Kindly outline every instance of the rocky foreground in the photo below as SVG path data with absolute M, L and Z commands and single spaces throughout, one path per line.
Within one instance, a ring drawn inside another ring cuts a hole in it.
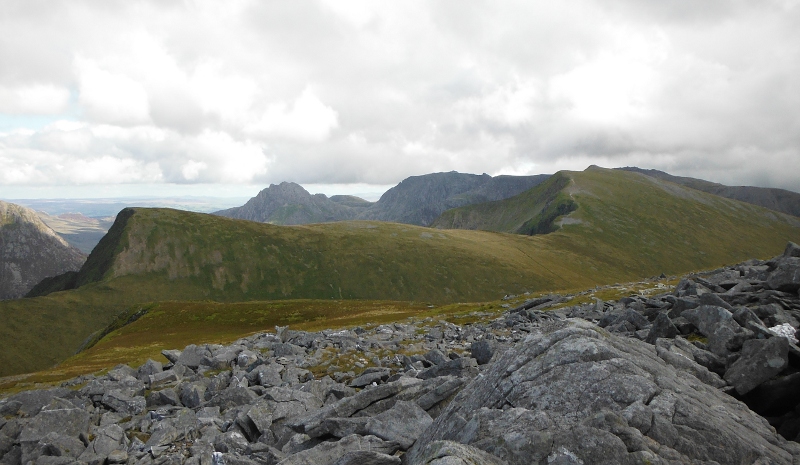
M 790 243 L 784 255 L 767 262 L 756 260 L 682 280 L 673 293 L 547 310 L 564 302 L 560 295 L 533 299 L 490 322 L 459 325 L 446 322 L 414 321 L 361 329 L 309 333 L 283 329 L 242 339 L 229 346 L 208 345 L 163 352 L 168 364 L 152 360 L 137 368 L 119 366 L 102 376 L 83 376 L 54 389 L 28 391 L 0 400 L 0 464 L 189 464 L 193 465 L 276 464 L 581 464 L 669 463 L 800 464 L 800 353 L 795 338 L 800 318 L 800 247 Z M 313 375 L 327 367 L 327 376 Z

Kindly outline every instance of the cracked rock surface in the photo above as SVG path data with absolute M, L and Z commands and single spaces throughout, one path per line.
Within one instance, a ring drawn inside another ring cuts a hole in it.
M 509 351 L 488 370 L 463 389 L 420 438 L 408 453 L 408 463 L 419 463 L 428 444 L 442 439 L 478 447 L 510 464 L 551 463 L 560 457 L 571 457 L 572 463 L 620 464 L 635 463 L 752 463 L 760 457 L 776 463 L 793 463 L 800 455 L 800 445 L 780 439 L 765 420 L 728 395 L 665 363 L 657 354 L 653 346 L 637 340 L 615 337 L 589 323 L 576 320 L 535 332 Z

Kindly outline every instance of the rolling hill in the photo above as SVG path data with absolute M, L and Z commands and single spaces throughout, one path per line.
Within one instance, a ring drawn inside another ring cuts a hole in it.
M 297 226 L 280 226 L 167 209 L 124 209 L 109 232 L 97 246 L 79 272 L 46 282 L 31 294 L 39 297 L 0 303 L 0 340 L 13 341 L 0 355 L 0 374 L 18 373 L 52 365 L 77 351 L 91 336 L 123 313 L 159 301 L 251 302 L 290 299 L 415 301 L 438 304 L 495 300 L 505 294 L 584 288 L 662 274 L 675 274 L 732 263 L 754 257 L 767 258 L 781 253 L 787 241 L 800 241 L 800 219 L 638 174 L 593 167 L 583 172 L 560 172 L 538 187 L 503 201 L 477 205 L 445 213 L 436 225 L 494 229 L 501 232 L 460 229 L 433 229 L 404 224 L 356 221 Z
M 65 272 L 79 270 L 86 257 L 80 251 L 68 244 L 43 222 L 33 210 L 17 205 L 0 201 L 0 300 L 22 297 L 44 278 L 60 275 Z

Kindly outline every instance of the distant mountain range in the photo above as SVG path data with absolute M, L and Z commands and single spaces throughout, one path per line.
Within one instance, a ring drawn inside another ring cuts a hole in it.
M 283 225 L 293 225 L 351 220 L 374 220 L 428 226 L 446 210 L 462 206 L 507 198 L 534 187 L 547 179 L 550 175 L 520 176 L 490 176 L 448 172 L 409 177 L 383 194 L 377 202 L 371 202 L 352 196 L 334 196 L 329 198 L 323 194 L 312 195 L 299 185 L 289 182 L 269 186 L 242 206 L 216 212 L 219 216 Z
M 86 258 L 84 254 L 70 245 L 43 222 L 33 210 L 17 205 L 0 201 L 0 299 L 12 299 L 22 297 L 44 278 L 52 277 L 66 272 L 79 270 Z
M 636 168 L 638 167 L 626 167 L 617 169 L 640 173 L 652 177 L 664 180 L 723 197 L 737 200 L 771 209 L 777 211 L 800 217 L 800 193 L 776 188 L 766 188 L 747 186 L 728 186 L 695 178 L 675 176 L 658 170 Z
M 298 184 L 287 182 L 269 186 L 242 206 L 215 212 L 218 216 L 282 225 L 295 225 L 353 220 L 374 220 L 444 228 L 482 229 L 529 234 L 549 232 L 547 227 L 525 222 L 536 219 L 517 213 L 530 208 L 545 215 L 558 216 L 566 214 L 571 207 L 565 197 L 553 204 L 546 202 L 549 210 L 541 212 L 545 205 L 531 205 L 522 198 L 516 200 L 517 204 L 509 209 L 496 210 L 496 214 L 482 217 L 485 224 L 478 226 L 476 212 L 496 208 L 489 203 L 504 200 L 522 194 L 542 200 L 541 191 L 530 191 L 549 179 L 551 175 L 519 176 L 490 176 L 448 172 L 409 177 L 383 194 L 376 203 L 352 196 L 333 196 L 329 198 L 323 194 L 311 194 Z M 627 167 L 618 170 L 635 172 L 723 197 L 749 203 L 787 214 L 800 217 L 800 194 L 782 189 L 724 185 L 693 178 L 674 176 L 661 171 Z M 476 209 L 459 209 L 473 205 L 481 205 Z M 471 217 L 465 217 L 467 211 Z
M 494 300 L 506 294 L 583 288 L 714 267 L 754 257 L 765 258 L 779 254 L 788 241 L 800 242 L 800 219 L 638 173 L 592 167 L 582 172 L 558 172 L 539 185 L 508 198 L 450 209 L 431 223 L 443 229 L 376 221 L 349 221 L 297 226 L 280 226 L 169 209 L 125 208 L 79 271 L 46 280 L 29 294 L 33 298 L 0 302 L 0 340 L 14 341 L 11 349 L 0 352 L 0 376 L 52 365 L 78 349 L 93 333 L 100 331 L 122 314 L 161 301 L 199 301 L 233 302 L 296 299 L 338 299 L 410 301 L 440 304 Z M 403 189 L 420 192 L 419 199 L 452 199 L 482 192 L 476 177 L 463 176 L 468 182 L 451 191 L 426 182 L 401 183 Z M 328 202 L 366 211 L 357 198 L 335 198 Z M 382 199 L 390 206 L 388 192 Z M 42 336 L 52 343 L 41 345 Z

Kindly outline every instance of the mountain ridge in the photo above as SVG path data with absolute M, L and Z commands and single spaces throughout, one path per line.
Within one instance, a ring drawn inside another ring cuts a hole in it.
M 79 269 L 85 260 L 85 255 L 77 249 L 71 246 L 41 220 L 34 210 L 14 204 L 0 201 L 0 299 L 15 299 L 23 296 L 43 279 Z
M 369 202 L 354 196 L 333 196 L 329 198 L 323 194 L 311 194 L 299 185 L 290 181 L 270 185 L 242 206 L 219 211 L 213 214 L 227 217 L 283 225 L 294 225 L 351 220 L 384 221 L 427 226 L 447 209 L 469 204 L 502 199 L 522 192 L 543 182 L 550 175 L 518 176 L 496 176 L 467 174 L 454 172 L 434 173 L 406 178 L 383 194 L 377 202 Z
M 655 169 L 644 169 L 636 167 L 624 167 L 615 169 L 640 173 L 652 177 L 665 180 L 723 197 L 757 205 L 791 215 L 800 217 L 800 193 L 778 188 L 766 188 L 751 186 L 729 186 L 696 178 L 677 176 Z
M 333 201 L 323 194 L 311 194 L 298 184 L 291 182 L 283 182 L 277 185 L 273 184 L 261 191 L 242 206 L 214 212 L 216 215 L 265 223 L 288 225 L 294 225 L 355 219 L 356 213 L 353 207 L 344 203 Z

